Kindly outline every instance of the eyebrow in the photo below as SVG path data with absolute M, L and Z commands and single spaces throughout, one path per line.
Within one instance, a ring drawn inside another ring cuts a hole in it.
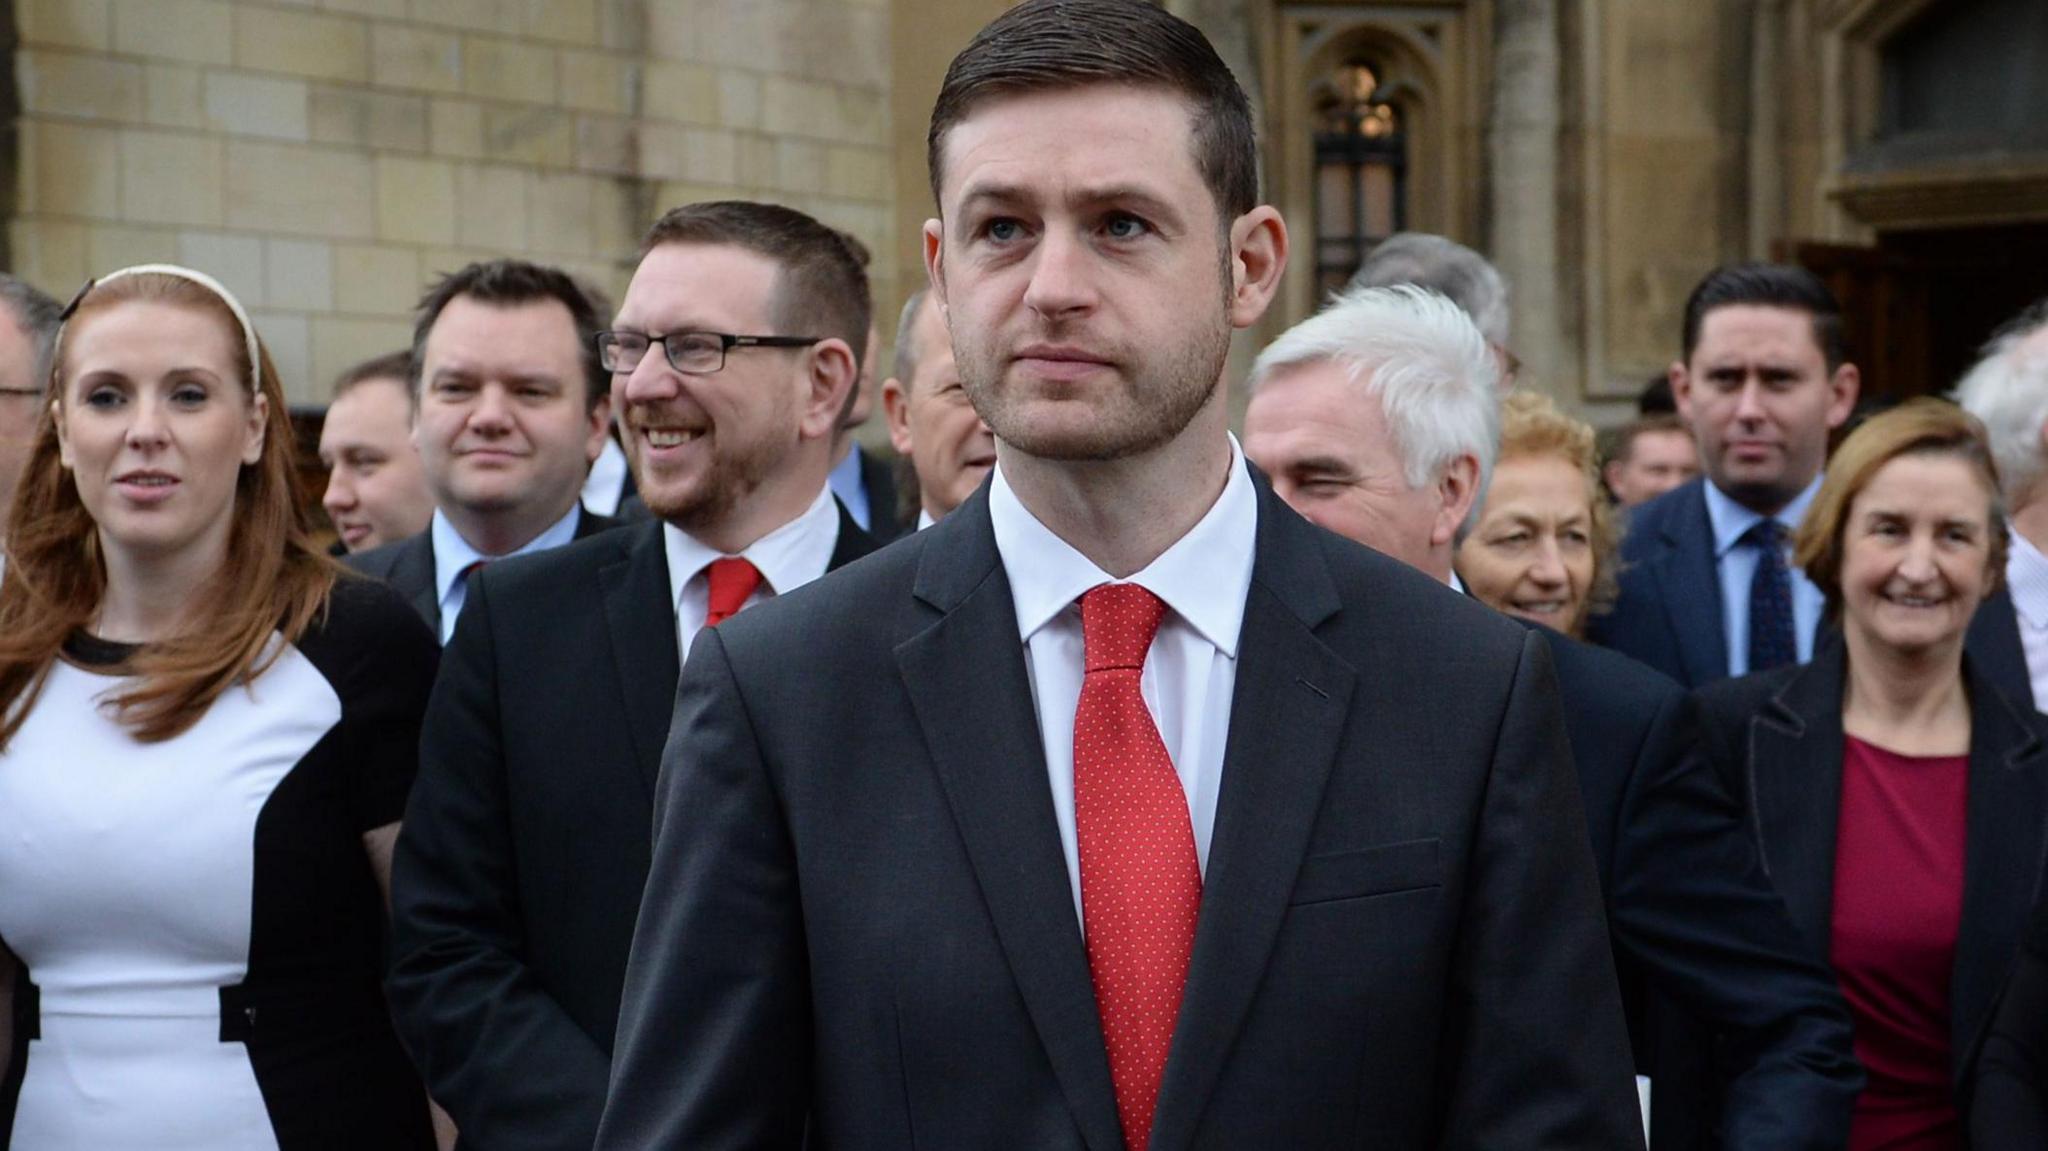
M 1181 213 L 1155 191 L 1132 184 L 1111 184 L 1084 188 L 1059 198 L 1063 204 L 1080 207 L 1126 206 L 1140 214 L 1177 226 L 1182 223 Z M 958 210 L 963 215 L 984 204 L 1004 205 L 1029 203 L 1037 198 L 1015 184 L 989 183 L 968 189 L 963 197 Z

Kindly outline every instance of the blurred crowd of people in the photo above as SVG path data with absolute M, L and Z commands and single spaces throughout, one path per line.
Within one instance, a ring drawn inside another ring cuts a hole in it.
M 299 489 L 284 387 L 242 303 L 202 269 L 152 264 L 107 271 L 66 304 L 0 277 L 0 1144 L 20 1148 L 1564 1147 L 2041 1151 L 2048 1138 L 2048 297 L 1992 334 L 1969 375 L 1899 404 L 1869 402 L 1830 289 L 1797 266 L 1729 264 L 1700 280 L 1638 419 L 1603 436 L 1546 397 L 1513 356 L 1506 282 L 1480 254 L 1436 235 L 1384 240 L 1348 287 L 1224 380 L 1230 334 L 1258 323 L 1290 257 L 1287 222 L 1259 200 L 1247 100 L 1200 32 L 1141 0 L 1028 0 L 986 27 L 953 63 L 932 116 L 928 287 L 875 316 L 861 244 L 795 209 L 747 200 L 688 203 L 653 221 L 617 304 L 557 267 L 497 258 L 442 275 L 417 303 L 413 341 L 334 380 L 319 445 L 332 547 Z M 894 461 L 853 434 L 879 414 Z

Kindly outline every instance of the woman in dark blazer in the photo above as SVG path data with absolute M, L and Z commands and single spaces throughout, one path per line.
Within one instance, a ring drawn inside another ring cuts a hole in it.
M 2001 984 L 2020 945 L 2040 868 L 2048 794 L 2048 731 L 2030 707 L 2008 701 L 1965 659 L 1964 636 L 1973 613 L 2003 573 L 2006 536 L 1993 466 L 1978 422 L 1949 404 L 1924 399 L 1875 417 L 1842 444 L 1796 539 L 1795 559 L 1828 597 L 1829 616 L 1840 628 L 1810 663 L 1709 686 L 1698 692 L 1709 758 L 1742 800 L 1767 868 L 1810 947 L 1830 961 L 1856 1020 L 1855 1052 L 1869 1074 L 1848 1131 L 1848 1151 L 1933 1151 L 1966 1147 L 1967 1090 Z

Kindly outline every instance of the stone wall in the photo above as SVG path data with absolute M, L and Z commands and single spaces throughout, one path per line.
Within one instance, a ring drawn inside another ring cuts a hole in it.
M 565 265 L 614 293 L 623 289 L 639 234 L 660 209 L 690 200 L 738 195 L 792 203 L 854 233 L 880 255 L 897 248 L 890 102 L 890 6 L 878 0 L 13 0 L 19 40 L 13 63 L 22 110 L 9 244 L 14 271 L 64 299 L 90 274 L 141 261 L 176 260 L 216 273 L 249 304 L 295 401 L 318 402 L 343 367 L 408 342 L 408 310 L 431 277 L 473 259 L 510 253 Z M 877 259 L 877 299 L 899 298 L 894 259 Z

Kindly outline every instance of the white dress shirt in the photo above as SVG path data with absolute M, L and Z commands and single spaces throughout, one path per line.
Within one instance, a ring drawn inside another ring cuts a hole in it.
M 822 487 L 811 505 L 795 519 L 761 537 L 738 555 L 752 563 L 762 576 L 761 585 L 743 602 L 741 611 L 770 596 L 785 594 L 825 574 L 837 545 L 839 517 L 830 486 Z M 707 614 L 709 593 L 707 567 L 714 561 L 726 556 L 669 523 L 663 529 L 671 594 L 676 610 L 679 656 L 684 662 Z
M 1252 572 L 1257 521 L 1257 500 L 1243 457 L 1233 436 L 1228 480 L 1216 502 L 1192 529 L 1144 569 L 1128 578 L 1158 596 L 1169 609 L 1148 653 L 1141 676 L 1141 692 L 1186 794 L 1199 867 L 1205 873 L 1219 795 L 1241 625 Z M 1080 876 L 1074 807 L 1074 722 L 1083 680 L 1085 647 L 1077 598 L 1099 584 L 1118 582 L 1042 524 L 1021 502 L 997 465 L 990 495 L 990 512 L 996 544 L 1009 581 L 1046 760 L 1048 779 L 1078 919 L 1081 915 Z
M 1704 487 L 1721 591 L 1723 624 L 1731 678 L 1749 672 L 1749 620 L 1750 592 L 1759 557 L 1755 549 L 1741 541 L 1745 532 L 1766 517 L 1736 502 L 1707 480 Z M 1825 596 L 1791 560 L 1791 536 L 1797 529 L 1819 489 L 1822 480 L 1818 473 L 1808 486 L 1773 517 L 1786 529 L 1784 549 L 1790 582 L 1797 661 L 1803 664 L 1812 659 L 1816 629 L 1825 611 Z
M 472 547 L 438 508 L 433 513 L 430 530 L 435 563 L 436 588 L 440 611 L 440 640 L 444 646 L 449 642 L 466 599 L 466 582 L 461 575 L 474 562 L 495 560 L 547 550 L 573 541 L 581 506 L 573 505 L 567 514 L 526 544 L 503 556 L 487 556 Z
M 2006 576 L 2019 626 L 2020 639 L 2027 663 L 2035 708 L 2048 711 L 2048 558 L 2031 542 L 2015 531 L 2011 536 Z
M 615 516 L 624 497 L 624 489 L 628 474 L 628 465 L 623 451 L 615 440 L 606 436 L 600 454 L 591 466 L 581 492 L 581 504 L 603 516 Z
M 921 507 L 919 513 L 916 527 L 916 531 L 922 531 L 934 525 L 937 521 L 928 510 Z

